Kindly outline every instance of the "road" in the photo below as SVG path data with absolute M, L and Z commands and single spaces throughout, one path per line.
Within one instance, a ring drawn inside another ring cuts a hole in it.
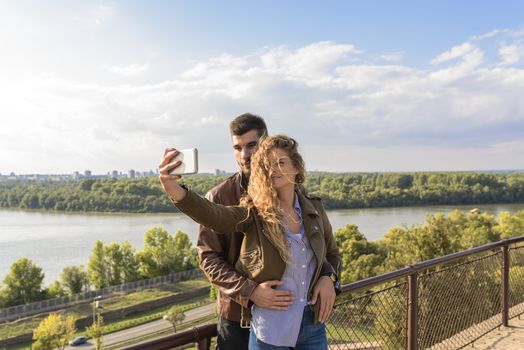
M 104 336 L 103 346 L 105 347 L 117 344 L 134 338 L 138 338 L 146 335 L 173 328 L 171 324 L 167 321 L 161 319 L 113 333 Z M 193 321 L 214 313 L 214 304 L 208 304 L 203 306 L 193 309 L 187 311 L 184 323 Z M 95 348 L 91 340 L 85 344 L 77 346 L 68 346 L 64 349 L 72 350 L 77 349 L 88 350 L 95 349 Z

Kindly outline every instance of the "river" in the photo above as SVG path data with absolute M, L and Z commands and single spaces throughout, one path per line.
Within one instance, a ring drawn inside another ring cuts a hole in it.
M 180 213 L 164 214 L 94 214 L 62 213 L 8 210 L 0 210 L 0 279 L 3 280 L 9 270 L 10 265 L 17 259 L 23 257 L 29 258 L 42 268 L 45 274 L 45 285 L 57 279 L 64 266 L 86 264 L 96 240 L 100 240 L 106 244 L 127 240 L 139 250 L 143 247 L 143 236 L 146 231 L 155 226 L 161 226 L 171 233 L 181 230 L 189 235 L 193 243 L 196 243 L 197 226 L 192 220 Z M 410 225 L 422 224 L 427 214 L 433 214 L 438 212 L 447 213 L 454 209 L 469 211 L 473 206 L 429 206 L 419 207 L 331 210 L 327 212 L 334 230 L 351 223 L 356 224 L 369 240 L 379 239 L 392 227 L 403 224 Z M 477 205 L 480 211 L 497 215 L 503 211 L 515 212 L 524 209 L 524 204 Z

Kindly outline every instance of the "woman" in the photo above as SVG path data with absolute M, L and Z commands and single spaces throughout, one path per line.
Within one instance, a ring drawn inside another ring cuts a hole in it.
M 168 174 L 181 163 L 171 161 L 177 154 L 176 150 L 167 152 L 160 165 L 160 179 L 166 192 L 179 209 L 201 224 L 220 232 L 243 232 L 245 236 L 242 245 L 240 257 L 234 267 L 248 278 L 260 283 L 269 280 L 280 280 L 284 283 L 276 288 L 295 292 L 295 301 L 286 311 L 277 311 L 253 306 L 250 315 L 248 309 L 243 309 L 243 319 L 251 318 L 250 349 L 287 349 L 291 347 L 299 349 L 328 349 L 324 324 L 316 321 L 327 319 L 327 315 L 314 315 L 311 305 L 314 287 L 318 282 L 321 265 L 326 259 L 339 272 L 340 257 L 327 216 L 319 199 L 306 196 L 302 187 L 305 177 L 304 163 L 295 140 L 281 135 L 263 139 L 251 160 L 251 173 L 247 193 L 238 206 L 227 207 L 212 203 L 179 185 L 176 180 L 181 177 Z M 320 302 L 316 301 L 314 306 L 317 313 Z M 326 307 L 330 313 L 332 303 Z

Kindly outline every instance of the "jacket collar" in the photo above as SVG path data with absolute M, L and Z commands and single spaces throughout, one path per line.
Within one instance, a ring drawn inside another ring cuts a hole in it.
M 300 205 L 301 206 L 303 215 L 313 215 L 318 216 L 319 214 L 317 210 L 314 206 L 311 201 L 306 198 L 304 194 L 300 191 L 297 191 L 296 193 L 299 199 Z

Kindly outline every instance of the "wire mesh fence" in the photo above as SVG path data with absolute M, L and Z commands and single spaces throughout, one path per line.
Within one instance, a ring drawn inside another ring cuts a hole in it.
M 509 262 L 510 260 L 509 269 L 509 317 L 512 318 L 524 314 L 524 245 L 517 245 L 509 249 Z
M 500 244 L 490 249 L 486 248 L 470 254 L 462 254 L 460 258 L 455 257 L 435 263 L 415 265 L 405 269 L 402 280 L 397 276 L 395 280 L 384 278 L 373 281 L 364 293 L 361 289 L 341 295 L 327 324 L 329 347 L 334 350 L 351 349 L 383 349 L 387 350 L 408 349 L 411 330 L 407 323 L 410 310 L 415 307 L 414 335 L 416 349 L 430 349 L 435 350 L 462 349 L 503 324 L 502 312 L 503 304 L 503 256 Z M 512 245 L 508 249 L 509 268 L 508 295 L 509 319 L 524 314 L 524 245 Z M 416 297 L 409 301 L 407 278 L 408 274 L 416 274 Z
M 51 299 L 0 309 L 0 322 L 7 322 L 22 317 L 28 316 L 39 313 L 57 310 L 62 308 L 92 300 L 98 296 L 108 296 L 119 293 L 128 293 L 142 289 L 158 286 L 168 283 L 172 283 L 187 279 L 191 279 L 198 278 L 203 276 L 202 272 L 198 269 L 192 269 L 158 277 L 131 282 L 102 289 L 75 294 L 71 296 L 67 296 Z
M 452 265 L 436 271 L 427 272 L 420 275 L 418 289 L 418 349 L 459 349 L 467 345 L 500 325 L 500 317 L 493 317 L 500 314 L 500 253 L 492 253 L 485 256 Z
M 330 344 L 330 349 L 338 350 L 347 349 L 405 349 L 406 343 L 406 324 L 407 306 L 406 301 L 407 283 L 403 282 L 375 291 L 369 291 L 360 295 L 337 303 L 327 325 L 328 340 Z

